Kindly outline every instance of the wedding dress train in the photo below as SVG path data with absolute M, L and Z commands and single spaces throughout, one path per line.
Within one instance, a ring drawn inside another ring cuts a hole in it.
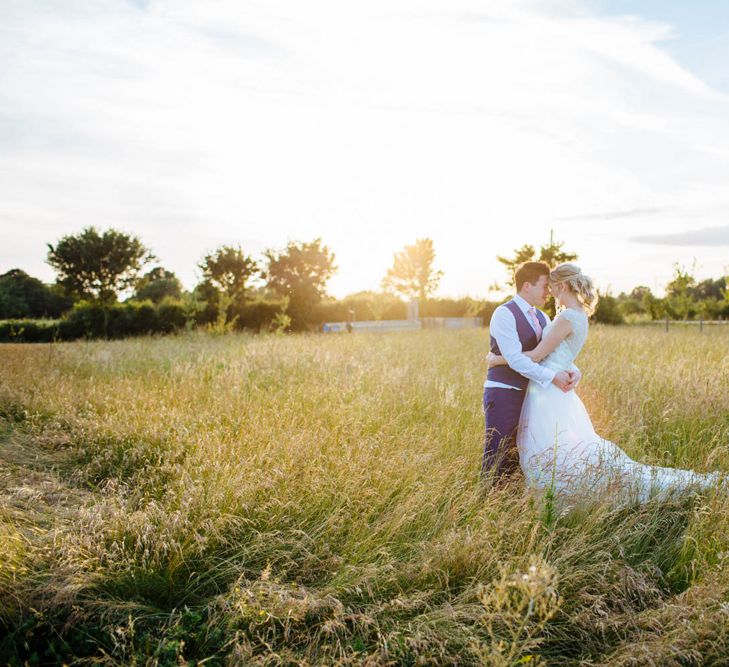
M 542 489 L 553 488 L 556 495 L 564 496 L 582 494 L 593 498 L 605 493 L 619 493 L 642 502 L 655 495 L 663 497 L 677 490 L 714 487 L 722 482 L 718 472 L 703 474 L 687 470 L 647 465 L 633 460 L 615 444 L 602 438 L 596 433 L 583 403 L 575 391 L 565 393 L 552 384 L 546 387 L 530 382 L 522 409 L 517 441 L 521 466 L 528 485 Z M 557 371 L 568 370 L 587 339 L 588 319 L 584 312 L 566 308 L 558 317 L 569 319 L 574 331 L 541 363 Z M 543 332 L 546 336 L 554 323 L 550 323 Z

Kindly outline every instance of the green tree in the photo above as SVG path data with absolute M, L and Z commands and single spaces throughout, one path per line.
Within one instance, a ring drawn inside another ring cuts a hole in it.
M 287 313 L 291 318 L 292 327 L 299 329 L 306 328 L 315 319 L 315 308 L 325 295 L 326 284 L 337 269 L 335 262 L 335 256 L 322 242 L 319 237 L 310 242 L 289 242 L 284 250 L 278 251 L 269 249 L 264 254 L 267 261 L 267 266 L 263 276 L 267 281 L 268 287 L 276 294 L 289 300 Z
M 0 319 L 19 318 L 56 318 L 73 306 L 72 299 L 60 293 L 58 289 L 45 284 L 40 280 L 29 275 L 20 269 L 13 269 L 0 276 Z
M 618 306 L 621 314 L 632 319 L 638 319 L 646 315 L 648 315 L 655 319 L 649 305 L 654 298 L 650 288 L 641 285 L 635 287 L 628 293 L 621 293 L 617 298 Z
M 195 313 L 195 319 L 198 324 L 209 325 L 216 321 L 218 317 L 220 292 L 209 280 L 204 280 L 195 286 L 190 295 L 189 301 L 191 310 Z
M 155 258 L 138 238 L 113 229 L 101 233 L 94 227 L 87 227 L 80 234 L 64 236 L 55 246 L 48 244 L 47 262 L 58 272 L 57 282 L 70 294 L 89 299 L 108 305 L 115 302 L 120 292 L 134 286 L 143 267 Z
M 726 279 L 722 277 L 716 280 L 709 278 L 698 283 L 689 291 L 695 300 L 725 300 L 726 296 Z
M 235 247 L 223 245 L 213 252 L 205 256 L 198 266 L 202 271 L 204 279 L 200 286 L 199 292 L 208 294 L 206 299 L 209 309 L 214 305 L 215 320 L 207 326 L 211 332 L 224 333 L 232 330 L 238 318 L 233 312 L 245 303 L 249 281 L 261 272 L 259 266 L 251 256 L 246 255 L 240 246 Z
M 674 316 L 686 320 L 692 314 L 693 308 L 693 303 L 692 292 L 696 285 L 695 277 L 686 269 L 677 263 L 674 266 L 674 273 L 673 278 L 666 286 L 666 297 L 667 305 Z
M 649 314 L 652 320 L 662 319 L 665 315 L 665 307 L 664 300 L 657 297 L 649 290 L 642 295 L 641 304 L 645 312 Z
M 156 304 L 160 303 L 166 298 L 180 299 L 182 295 L 182 286 L 179 280 L 173 272 L 158 266 L 154 268 L 139 279 L 136 284 L 135 299 L 140 301 L 145 300 L 150 300 Z
M 402 251 L 395 253 L 393 262 L 382 281 L 382 289 L 411 299 L 416 298 L 423 301 L 436 290 L 443 275 L 442 271 L 436 270 L 433 265 L 435 256 L 432 240 L 428 238 L 418 239 L 411 245 L 406 245 Z
M 603 294 L 599 294 L 599 298 L 595 312 L 593 316 L 593 320 L 599 323 L 616 325 L 624 323 L 623 315 L 619 307 L 617 298 L 613 296 L 608 291 Z
M 250 280 L 260 273 L 259 265 L 249 256 L 244 253 L 240 246 L 235 247 L 223 245 L 214 252 L 205 256 L 198 266 L 202 270 L 204 279 L 221 291 L 232 301 L 241 302 L 245 299 L 246 291 Z
M 497 260 L 505 266 L 508 275 L 507 284 L 510 288 L 514 288 L 514 274 L 518 266 L 527 261 L 542 261 L 553 267 L 563 262 L 570 262 L 578 259 L 578 254 L 563 250 L 564 242 L 558 242 L 554 240 L 553 234 L 550 234 L 550 238 L 549 243 L 541 246 L 538 255 L 533 245 L 524 245 L 520 248 L 516 249 L 512 257 L 497 256 Z
M 637 301 L 641 302 L 648 296 L 652 296 L 652 292 L 649 287 L 641 285 L 633 288 L 630 293 L 629 298 L 633 299 Z

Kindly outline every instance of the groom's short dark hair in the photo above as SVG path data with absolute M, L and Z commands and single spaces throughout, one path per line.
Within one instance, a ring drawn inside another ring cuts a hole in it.
M 516 291 L 520 291 L 524 283 L 536 284 L 541 276 L 550 274 L 550 267 L 544 262 L 539 262 L 529 261 L 521 264 L 516 270 L 514 276 Z

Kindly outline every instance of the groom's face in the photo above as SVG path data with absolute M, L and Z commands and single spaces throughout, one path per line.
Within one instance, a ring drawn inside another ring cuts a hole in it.
M 541 275 L 536 283 L 525 283 L 523 291 L 526 292 L 525 297 L 530 304 L 536 307 L 540 307 L 544 305 L 548 297 L 548 275 Z

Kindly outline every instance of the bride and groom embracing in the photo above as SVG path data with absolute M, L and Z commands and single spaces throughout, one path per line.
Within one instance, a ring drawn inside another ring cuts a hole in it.
M 718 473 L 699 474 L 692 471 L 647 465 L 635 461 L 615 444 L 602 438 L 595 432 L 590 418 L 575 389 L 582 376 L 574 362 L 588 338 L 588 319 L 597 304 L 597 296 L 591 279 L 573 263 L 563 263 L 552 269 L 544 262 L 525 262 L 515 272 L 516 296 L 495 310 L 490 323 L 489 369 L 484 387 L 485 441 L 481 475 L 502 478 L 521 468 L 528 486 L 566 496 L 628 493 L 630 498 L 642 501 L 656 495 L 665 496 L 674 490 L 715 487 L 723 483 Z M 551 291 L 560 312 L 553 322 L 539 308 L 546 302 Z

